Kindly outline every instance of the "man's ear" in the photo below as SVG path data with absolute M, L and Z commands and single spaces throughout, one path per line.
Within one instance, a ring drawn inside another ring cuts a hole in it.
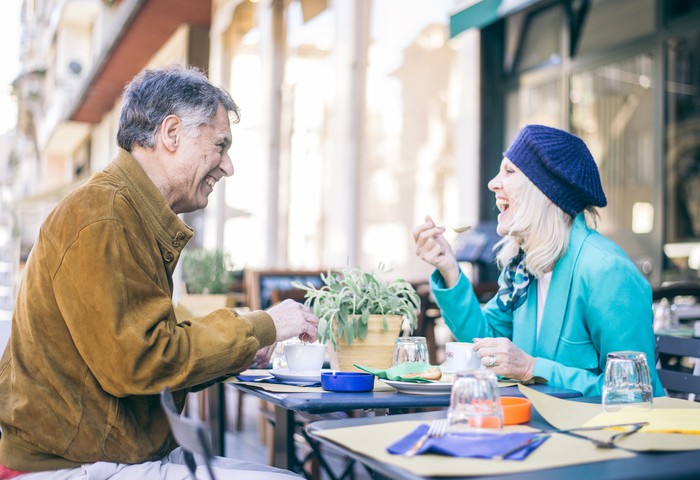
M 159 139 L 165 149 L 171 152 L 175 152 L 178 148 L 181 134 L 181 129 L 182 121 L 177 115 L 170 115 L 165 118 L 161 124 L 161 127 L 159 131 Z

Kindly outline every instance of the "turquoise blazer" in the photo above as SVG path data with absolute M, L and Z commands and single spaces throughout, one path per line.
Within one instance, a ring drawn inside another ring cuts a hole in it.
M 646 354 L 655 397 L 665 394 L 656 373 L 654 356 L 655 340 L 652 326 L 651 287 L 622 249 L 614 243 L 587 226 L 583 214 L 579 214 L 574 220 L 566 253 L 557 262 L 553 270 L 538 338 L 537 333 L 537 282 L 534 278 L 529 285 L 525 303 L 513 312 L 503 312 L 498 308 L 495 296 L 482 308 L 468 279 L 462 273 L 457 284 L 451 288 L 445 288 L 444 281 L 438 271 L 433 272 L 430 281 L 433 292 L 447 325 L 458 341 L 471 342 L 473 338 L 494 337 L 507 337 L 518 347 L 535 358 L 534 375 L 545 380 L 551 385 L 580 391 L 584 396 L 601 395 L 607 354 L 614 351 L 629 350 L 640 351 Z

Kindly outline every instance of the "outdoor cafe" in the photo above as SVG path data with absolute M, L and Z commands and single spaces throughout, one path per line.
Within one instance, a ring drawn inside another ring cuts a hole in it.
M 226 451 L 224 443 L 242 432 L 226 435 L 225 397 L 235 392 L 239 401 L 256 399 L 261 407 L 252 411 L 238 410 L 237 415 L 260 415 L 260 425 L 271 426 L 264 441 L 270 464 L 294 471 L 307 478 L 331 479 L 352 478 L 500 478 L 539 479 L 599 477 L 604 478 L 696 478 L 700 473 L 700 411 L 694 397 L 700 390 L 696 358 L 700 358 L 700 339 L 695 336 L 700 318 L 695 301 L 700 285 L 677 282 L 654 289 L 654 328 L 658 347 L 650 363 L 641 352 L 614 352 L 608 355 L 602 396 L 587 396 L 573 389 L 555 387 L 537 379 L 525 383 L 498 376 L 484 367 L 470 342 L 459 342 L 438 332 L 442 321 L 431 319 L 432 339 L 415 334 L 426 330 L 410 327 L 404 318 L 386 328 L 369 324 L 365 338 L 354 338 L 350 345 L 358 351 L 348 354 L 346 338 L 335 338 L 325 343 L 305 344 L 293 340 L 278 346 L 269 368 L 247 370 L 209 389 L 209 427 L 215 432 L 213 451 Z M 263 302 L 290 297 L 302 301 L 319 290 L 319 283 L 304 286 L 304 279 L 316 278 L 315 272 L 274 272 L 271 291 L 262 292 Z M 653 364 L 667 395 L 653 398 L 648 366 Z M 267 276 L 264 272 L 256 273 L 255 282 Z M 417 312 L 436 308 L 434 302 Z M 414 327 L 426 319 L 416 317 Z M 431 303 L 430 294 L 422 298 Z

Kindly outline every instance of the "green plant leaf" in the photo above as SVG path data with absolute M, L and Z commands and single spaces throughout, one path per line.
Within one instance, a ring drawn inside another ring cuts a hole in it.
M 352 323 L 346 323 L 344 326 L 344 335 L 348 344 L 351 344 L 355 337 L 355 330 Z
M 364 311 L 363 309 L 360 319 L 362 324 L 367 325 L 369 320 L 370 312 L 369 314 L 369 309 L 365 309 Z
M 329 322 L 324 318 L 319 318 L 318 331 L 318 337 L 326 339 L 328 331 L 328 326 Z M 326 342 L 321 342 L 324 343 Z
M 368 332 L 368 318 L 366 319 L 363 318 L 362 321 L 359 321 L 355 322 L 357 326 L 357 334 L 358 338 L 363 339 L 367 338 Z M 364 318 L 364 313 L 363 316 Z

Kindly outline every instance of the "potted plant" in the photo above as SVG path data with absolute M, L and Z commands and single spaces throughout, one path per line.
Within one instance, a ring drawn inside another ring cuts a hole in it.
M 395 339 L 400 335 L 403 323 L 407 321 L 411 332 L 416 328 L 418 319 L 417 313 L 420 309 L 420 298 L 411 284 L 399 278 L 388 281 L 380 280 L 380 275 L 386 273 L 381 263 L 377 273 L 364 271 L 358 268 L 320 274 L 323 284 L 318 288 L 310 284 L 304 285 L 298 282 L 292 283 L 295 287 L 305 290 L 305 305 L 309 306 L 319 318 L 319 343 L 331 343 L 334 349 L 328 349 L 333 370 L 354 370 L 353 364 L 358 363 L 372 367 L 385 368 L 390 366 Z
M 231 261 L 227 254 L 221 250 L 198 248 L 186 249 L 182 252 L 182 275 L 186 290 L 181 299 L 181 304 L 192 314 L 196 316 L 205 315 L 215 309 L 220 308 L 231 308 L 235 306 L 235 298 L 232 292 L 232 287 L 236 280 L 236 272 L 230 267 Z

